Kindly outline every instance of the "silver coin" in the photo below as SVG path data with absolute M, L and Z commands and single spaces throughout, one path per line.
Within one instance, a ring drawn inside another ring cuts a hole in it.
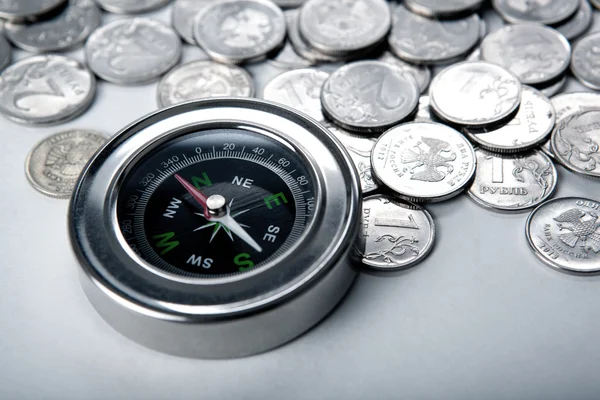
M 551 143 L 552 151 L 559 162 L 568 169 L 574 172 L 591 177 L 600 178 L 600 110 L 595 110 L 575 114 L 563 119 L 556 127 L 552 134 Z
M 569 40 L 573 40 L 585 33 L 591 26 L 593 19 L 593 12 L 591 7 L 587 0 L 580 0 L 580 5 L 578 11 L 569 19 L 557 26 L 555 26 L 555 29 L 562 34 Z
M 591 199 L 570 197 L 557 199 L 546 202 L 533 211 L 526 222 L 526 234 L 528 242 L 535 255 L 546 264 L 563 272 L 586 273 L 600 273 L 600 202 Z
M 508 25 L 488 35 L 481 43 L 482 59 L 501 65 L 514 72 L 524 84 L 537 85 L 546 83 L 562 76 L 569 66 L 571 55 L 571 48 L 568 40 L 554 29 L 542 25 L 529 23 L 527 24 Z
M 547 141 L 554 127 L 556 119 L 555 111 L 549 99 L 537 90 L 527 86 L 523 86 L 521 104 L 517 113 L 511 121 L 499 127 L 476 129 L 463 128 L 463 132 L 474 142 L 486 150 L 503 153 L 514 153 L 531 149 Z
M 391 64 L 397 66 L 405 72 L 412 74 L 416 80 L 419 86 L 421 94 L 425 92 L 429 86 L 431 79 L 432 74 L 430 68 L 426 66 L 422 65 L 417 65 L 411 64 L 400 59 L 395 56 L 390 52 L 386 51 L 376 60 L 383 62 Z
M 34 21 L 41 17 L 58 9 L 66 4 L 67 0 L 0 0 L 0 18 L 12 21 Z
M 365 132 L 381 132 L 395 125 L 409 117 L 416 111 L 420 93 L 417 82 L 410 74 L 406 74 L 399 68 L 389 64 L 377 61 L 361 61 L 348 64 L 336 70 L 324 84 L 321 95 L 322 107 L 326 116 L 341 126 L 352 131 Z
M 5 24 L 5 31 L 8 38 L 17 46 L 30 52 L 52 52 L 65 50 L 84 42 L 94 30 L 101 25 L 101 13 L 93 0 L 71 0 L 63 12 L 51 19 L 38 22 L 34 24 L 27 24 L 9 23 Z
M 559 94 L 551 98 L 551 102 L 555 109 L 556 117 L 556 125 L 558 125 L 566 118 L 579 112 L 581 112 L 600 109 L 600 94 L 591 92 L 576 92 L 572 93 Z M 548 155 L 553 158 L 555 157 L 550 144 L 550 140 L 547 140 L 540 148 Z
M 547 200 L 555 192 L 557 181 L 557 171 L 551 159 L 542 152 L 534 152 L 516 155 L 505 155 L 493 153 L 482 149 L 476 149 L 477 163 L 477 168 L 474 181 L 467 193 L 475 202 L 484 207 L 496 211 L 523 211 L 534 207 Z
M 547 97 L 551 97 L 555 95 L 561 91 L 564 87 L 567 81 L 567 76 L 565 75 L 559 80 L 548 85 L 540 85 L 536 86 L 537 89 Z
M 447 63 L 465 55 L 475 47 L 479 41 L 481 25 L 479 17 L 475 14 L 468 17 L 454 20 L 439 20 L 427 18 L 410 12 L 403 5 L 397 5 L 393 11 L 393 27 L 388 39 L 388 43 L 392 52 L 401 59 L 414 63 L 429 64 Z
M 473 148 L 466 138 L 455 130 L 445 125 L 431 122 L 413 122 L 397 126 L 387 131 L 379 138 L 372 152 L 372 164 L 375 175 L 379 180 L 406 200 L 418 202 L 432 202 L 445 200 L 459 194 L 471 180 L 475 172 L 476 164 L 476 158 Z
M 86 67 L 74 60 L 63 56 L 49 55 L 47 56 L 35 56 L 24 59 L 10 66 L 0 74 L 0 112 L 13 121 L 26 124 L 45 125 L 56 124 L 68 121 L 80 115 L 90 106 L 95 96 L 96 88 L 96 78 Z
M 502 67 L 488 62 L 477 61 L 459 63 L 447 68 L 437 75 L 431 83 L 429 93 L 432 110 L 441 118 L 452 123 L 467 126 L 484 126 L 494 124 L 504 120 L 512 115 L 519 106 L 521 101 L 521 84 L 516 76 Z
M 598 45 L 600 38 L 600 32 L 594 32 L 584 37 L 577 41 L 573 48 L 573 52 L 571 64 L 571 70 L 574 76 L 583 84 L 595 90 L 600 90 L 600 48 Z
M 195 61 L 178 67 L 163 77 L 158 86 L 157 97 L 159 107 L 165 107 L 192 100 L 214 97 L 254 97 L 254 84 L 250 75 L 244 69 L 234 66 L 221 64 L 211 61 Z
M 395 271 L 405 269 L 414 265 L 425 258 L 432 250 L 435 240 L 435 226 L 433 220 L 428 212 L 419 206 L 400 200 L 380 195 L 367 197 L 363 203 L 363 212 L 362 217 L 363 223 L 362 238 L 365 246 L 362 256 L 362 260 L 364 265 L 377 271 Z
M 134 18 L 115 21 L 98 29 L 91 35 L 86 44 L 85 49 L 86 58 L 89 66 L 99 77 L 111 82 L 127 85 L 141 84 L 153 81 L 171 69 L 178 63 L 181 56 L 182 48 L 180 39 L 172 29 L 157 21 L 145 18 Z
M 427 17 L 436 18 L 455 18 L 475 11 L 482 6 L 483 0 L 405 0 L 404 5 L 413 12 Z
M 361 184 L 363 194 L 371 193 L 379 188 L 378 183 L 374 180 L 373 175 L 371 161 L 371 153 L 376 141 L 375 139 L 354 134 L 343 129 L 327 121 L 323 124 L 342 143 L 349 154 L 358 172 Z
M 105 137 L 95 132 L 80 130 L 72 130 L 52 135 L 38 143 L 27 156 L 25 168 L 27 178 L 33 187 L 40 192 L 51 197 L 63 199 L 69 198 L 84 167 L 93 155 L 106 141 Z
M 324 121 L 321 105 L 321 93 L 324 82 L 328 79 L 329 75 L 328 73 L 314 69 L 301 69 L 286 72 L 277 76 L 265 85 L 262 96 L 265 99 L 283 104 L 305 113 L 320 122 Z
M 102 8 L 109 12 L 119 14 L 134 14 L 147 12 L 161 7 L 167 4 L 171 0 L 96 0 Z
M 211 4 L 202 10 L 196 17 L 194 24 L 194 36 L 197 42 L 207 53 L 210 57 L 220 62 L 238 64 L 238 63 L 256 61 L 266 58 L 269 54 L 283 45 L 286 35 L 286 22 L 283 12 L 269 0 L 223 0 Z
M 575 14 L 578 9 L 580 4 L 580 0 L 492 0 L 493 6 L 496 10 L 506 21 L 511 23 L 528 22 L 535 22 L 543 24 L 557 24 L 567 19 Z
M 391 24 L 391 16 L 388 4 L 383 0 L 308 0 L 301 9 L 299 20 L 299 29 L 302 36 L 310 46 L 325 54 L 336 55 L 345 55 L 349 53 L 361 53 L 382 42 L 390 30 Z
M 12 50 L 11 46 L 1 33 L 0 36 L 0 72 L 10 64 L 12 60 Z
M 172 10 L 172 25 L 179 35 L 189 44 L 196 44 L 196 43 L 193 33 L 193 25 L 195 17 L 205 7 L 216 1 L 217 0 L 175 0 Z
M 488 24 L 485 19 L 481 18 L 480 19 L 480 39 L 482 39 L 489 33 L 488 30 Z
M 305 68 L 312 66 L 315 62 L 300 55 L 295 49 L 290 39 L 292 26 L 295 24 L 295 28 L 297 31 L 297 25 L 296 21 L 298 14 L 298 10 L 286 10 L 284 13 L 288 31 L 288 36 L 283 47 L 280 52 L 269 60 L 271 64 L 277 67 L 289 69 Z
M 286 15 L 288 39 L 296 53 L 301 57 L 309 60 L 314 63 L 334 63 L 340 60 L 342 58 L 320 53 L 311 48 L 301 35 L 299 31 L 298 22 L 299 14 L 299 10 L 287 10 Z

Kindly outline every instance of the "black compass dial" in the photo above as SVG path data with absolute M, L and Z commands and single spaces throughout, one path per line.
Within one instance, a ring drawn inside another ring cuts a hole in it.
M 312 175 L 306 163 L 291 146 L 263 133 L 239 129 L 217 129 L 188 134 L 163 144 L 136 162 L 127 175 L 120 190 L 117 205 L 117 216 L 121 232 L 133 251 L 153 266 L 173 274 L 190 277 L 218 277 L 246 272 L 270 263 L 295 245 L 305 231 L 313 216 L 315 192 Z

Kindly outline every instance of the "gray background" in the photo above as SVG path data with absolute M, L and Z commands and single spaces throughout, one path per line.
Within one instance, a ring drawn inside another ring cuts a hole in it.
M 71 123 L 51 128 L 22 127 L 0 118 L 2 188 L 0 214 L 0 399 L 164 399 L 268 399 L 600 399 L 600 346 L 600 277 L 574 277 L 557 272 L 541 264 L 530 251 L 523 234 L 527 214 L 511 215 L 494 214 L 478 207 L 464 195 L 449 202 L 428 206 L 440 232 L 434 251 L 423 263 L 400 276 L 385 278 L 361 276 L 341 306 L 325 321 L 295 341 L 265 354 L 244 359 L 215 361 L 181 359 L 148 350 L 121 336 L 103 321 L 88 302 L 79 285 L 77 263 L 70 249 L 66 227 L 67 202 L 44 197 L 29 186 L 22 171 L 25 157 L 34 144 L 50 134 L 68 128 L 89 128 L 110 134 L 156 108 L 154 84 L 136 87 L 121 87 L 101 81 L 97 99 L 90 111 Z M 600 182 L 583 179 L 559 167 L 558 196 L 600 197 Z M 249 68 L 260 86 L 280 71 L 266 64 Z M 184 62 L 204 57 L 200 51 L 186 45 Z M 149 16 L 168 22 L 170 13 L 166 8 Z M 582 90 L 581 85 L 570 81 L 567 91 Z M 81 49 L 67 54 L 82 60 Z M 118 18 L 105 15 L 106 21 Z

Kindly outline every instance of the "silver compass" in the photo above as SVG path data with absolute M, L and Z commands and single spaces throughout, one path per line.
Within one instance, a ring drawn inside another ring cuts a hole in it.
M 245 356 L 269 350 L 298 336 L 326 316 L 345 294 L 356 275 L 350 260 L 357 259 L 361 208 L 358 176 L 350 158 L 328 130 L 294 110 L 263 101 L 239 98 L 216 98 L 187 103 L 153 113 L 115 135 L 91 161 L 74 191 L 69 218 L 71 241 L 82 267 L 84 291 L 100 314 L 121 333 L 150 348 L 186 357 L 221 358 Z

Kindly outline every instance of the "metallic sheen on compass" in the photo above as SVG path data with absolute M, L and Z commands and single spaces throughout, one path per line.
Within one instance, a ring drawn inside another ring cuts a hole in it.
M 71 209 L 71 239 L 85 271 L 84 289 L 97 309 L 117 330 L 149 347 L 184 356 L 217 358 L 242 356 L 264 351 L 294 338 L 324 317 L 343 296 L 356 274 L 350 267 L 351 257 L 357 257 L 360 219 L 359 180 L 347 154 L 326 129 L 291 109 L 262 101 L 239 98 L 219 98 L 187 103 L 154 113 L 116 135 L 90 163 L 75 191 Z M 141 333 L 138 329 L 141 323 L 148 328 Z M 265 337 L 264 325 L 272 326 Z M 103 240 L 93 240 L 94 235 L 102 235 Z

